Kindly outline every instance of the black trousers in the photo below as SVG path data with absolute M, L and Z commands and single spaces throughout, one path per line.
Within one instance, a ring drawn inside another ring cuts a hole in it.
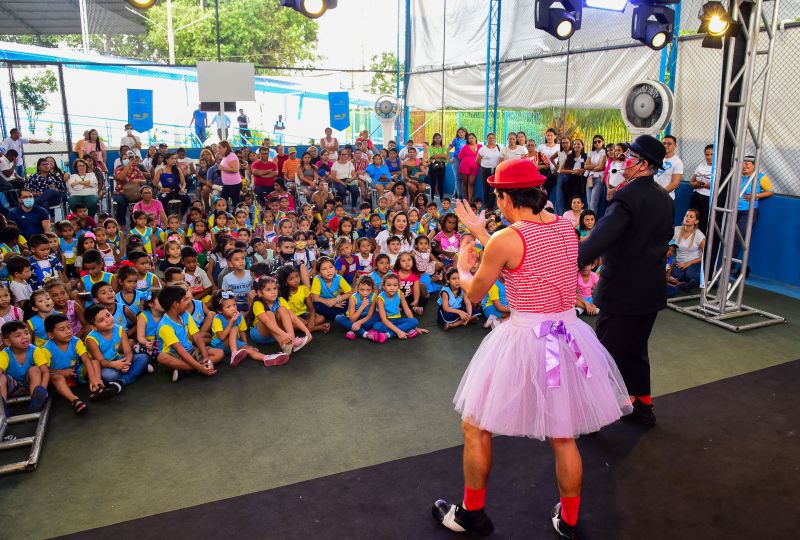
M 494 168 L 488 168 L 480 167 L 481 178 L 483 189 L 483 202 L 486 209 L 492 211 L 496 209 L 496 198 L 493 187 L 488 184 L 488 178 L 494 174 L 495 170 Z
M 601 309 L 596 321 L 596 333 L 600 341 L 609 352 L 617 364 L 630 395 L 635 396 L 646 396 L 651 394 L 650 373 L 650 365 L 648 351 L 648 342 L 650 334 L 657 316 L 657 312 L 644 315 L 613 315 L 605 313 Z

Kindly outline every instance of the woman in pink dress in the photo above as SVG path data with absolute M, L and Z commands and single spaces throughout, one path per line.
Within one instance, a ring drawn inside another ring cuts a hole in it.
M 451 530 L 484 536 L 492 533 L 494 526 L 484 510 L 486 484 L 492 461 L 492 433 L 548 440 L 554 452 L 560 499 L 549 514 L 555 531 L 563 537 L 575 539 L 582 480 L 582 461 L 574 438 L 597 431 L 632 411 L 627 389 L 613 359 L 600 343 L 591 327 L 577 318 L 575 310 L 578 240 L 570 222 L 544 210 L 548 195 L 541 187 L 546 179 L 531 160 L 502 161 L 487 182 L 496 190 L 498 207 L 512 225 L 490 236 L 486 230 L 483 215 L 476 216 L 464 201 L 457 202 L 456 213 L 485 249 L 475 276 L 470 271 L 478 261 L 474 238 L 468 235 L 462 239 L 457 264 L 465 301 L 479 302 L 502 274 L 511 311 L 510 321 L 493 329 L 481 344 L 467 368 L 453 401 L 461 416 L 464 436 L 464 501 L 457 505 L 438 499 L 431 510 L 435 519 Z
M 472 201 L 474 197 L 475 180 L 478 173 L 479 167 L 476 160 L 478 155 L 478 151 L 482 145 L 478 144 L 476 135 L 470 132 L 467 136 L 467 143 L 459 152 L 457 157 L 460 161 L 459 172 L 461 178 L 462 192 L 468 201 Z

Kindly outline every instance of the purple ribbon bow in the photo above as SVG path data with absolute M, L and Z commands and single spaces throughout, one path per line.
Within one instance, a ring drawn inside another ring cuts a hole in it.
M 561 384 L 560 363 L 561 359 L 560 348 L 560 339 L 563 338 L 576 356 L 576 365 L 583 373 L 587 379 L 592 377 L 588 366 L 573 335 L 567 330 L 563 320 L 553 321 L 548 320 L 541 323 L 533 330 L 538 338 L 546 338 L 546 376 L 548 388 L 558 388 Z

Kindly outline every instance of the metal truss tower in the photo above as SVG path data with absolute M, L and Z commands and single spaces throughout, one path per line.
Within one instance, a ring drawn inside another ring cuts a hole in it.
M 770 73 L 779 24 L 779 0 L 731 0 L 730 15 L 740 26 L 734 37 L 725 38 L 720 107 L 715 143 L 714 167 L 710 203 L 709 231 L 702 265 L 706 283 L 700 294 L 670 300 L 669 307 L 732 331 L 738 332 L 785 322 L 785 318 L 742 304 L 752 233 L 755 197 L 750 197 L 748 209 L 739 210 L 739 202 L 745 192 L 755 193 L 759 175 L 770 82 Z M 742 165 L 747 154 L 755 155 L 755 170 L 746 181 L 742 176 Z M 747 211 L 746 225 L 740 232 L 737 222 L 741 212 Z M 684 308 L 681 303 L 699 299 L 699 305 Z
M 489 132 L 496 132 L 497 124 L 498 90 L 499 84 L 500 30 L 502 0 L 489 0 L 489 14 L 487 38 L 485 106 L 484 115 L 484 140 Z

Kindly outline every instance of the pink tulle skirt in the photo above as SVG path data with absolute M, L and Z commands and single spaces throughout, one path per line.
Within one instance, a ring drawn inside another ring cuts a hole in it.
M 498 326 L 484 339 L 467 368 L 454 398 L 455 407 L 464 420 L 492 433 L 541 439 L 550 438 L 575 438 L 581 435 L 594 432 L 632 411 L 627 390 L 613 359 L 597 338 L 592 328 L 578 318 L 573 309 L 560 313 L 550 314 L 528 313 L 513 311 L 510 320 Z M 560 335 L 548 321 L 553 323 L 564 322 Z M 582 362 L 574 352 L 575 347 L 581 352 Z M 542 331 L 552 328 L 553 332 Z

